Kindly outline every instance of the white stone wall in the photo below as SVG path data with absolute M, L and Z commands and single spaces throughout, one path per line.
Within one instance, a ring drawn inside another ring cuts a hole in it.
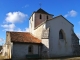
M 71 33 L 73 26 L 74 25 L 72 25 L 68 22 L 61 16 L 60 17 L 54 18 L 54 19 L 47 22 L 46 24 L 46 28 L 50 28 L 49 41 L 49 47 L 50 57 L 54 57 L 67 56 L 72 55 L 72 48 L 71 43 L 72 45 L 71 38 Z M 63 29 L 64 32 L 66 37 L 66 39 L 67 40 L 59 39 L 59 33 L 60 29 Z
M 43 43 L 42 50 L 42 58 L 49 58 L 49 39 L 42 39 L 42 45 Z
M 15 43 L 17 44 L 13 43 L 13 53 L 12 58 L 26 58 L 26 55 L 28 55 L 28 48 L 30 44 L 21 44 Z M 33 54 L 38 54 L 38 45 L 32 45 L 33 47 Z
M 10 59 L 11 57 L 11 49 L 12 45 L 10 39 L 10 32 L 7 31 L 6 34 L 6 42 L 3 46 L 3 50 L 2 55 L 6 57 L 6 59 Z
M 6 34 L 6 43 L 12 42 L 9 40 L 11 40 L 10 36 L 10 32 L 7 31 Z
M 5 56 L 6 59 L 11 59 L 11 46 L 13 45 L 9 45 L 5 44 L 3 47 L 2 52 L 2 56 Z
M 33 35 L 38 38 L 41 39 L 43 29 L 43 25 L 42 25 L 33 31 L 35 33 Z
M 31 17 L 29 21 L 29 28 L 31 33 L 34 34 L 34 32 L 32 31 L 34 31 L 35 19 L 35 12 Z
M 3 45 L 2 54 L 2 56 L 5 56 L 7 52 L 7 45 Z
M 31 17 L 29 21 L 29 25 L 30 31 L 34 36 L 40 39 L 41 39 L 42 29 L 43 31 L 43 25 L 42 25 L 35 29 L 35 21 L 40 22 L 45 22 L 43 21 L 47 20 L 47 16 L 48 16 L 48 20 L 54 18 L 52 17 L 54 16 L 50 15 L 38 13 L 34 13 Z M 42 15 L 42 19 L 40 19 L 40 14 Z
M 46 49 L 50 49 L 49 48 L 49 40 L 47 39 L 42 39 L 42 43 L 43 43 L 45 47 L 46 45 Z M 45 48 L 43 48 L 44 49 L 45 51 Z M 47 51 L 48 50 L 46 50 L 46 51 Z

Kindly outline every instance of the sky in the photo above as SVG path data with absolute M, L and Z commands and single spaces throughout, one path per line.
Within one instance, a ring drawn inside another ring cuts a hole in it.
M 62 15 L 69 21 L 74 25 L 74 31 L 79 38 L 80 38 L 80 6 L 79 8 L 80 4 L 80 0 L 0 0 L 0 45 L 3 45 L 5 43 L 6 39 L 6 31 L 10 31 L 25 32 L 29 32 L 29 18 L 33 12 L 37 10 L 41 7 L 41 8 L 49 13 L 54 15 L 55 16 Z

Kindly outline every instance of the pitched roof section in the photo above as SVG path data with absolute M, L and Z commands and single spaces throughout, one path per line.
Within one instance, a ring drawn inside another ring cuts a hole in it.
M 66 18 L 61 15 L 57 16 L 51 19 L 43 21 L 43 22 L 36 27 L 34 28 L 36 29 L 42 25 L 47 22 L 55 19 L 55 18 L 62 17 L 63 18 L 73 26 L 75 26 L 70 22 L 66 19 Z
M 39 10 L 33 12 L 29 19 L 30 21 L 31 16 L 35 13 L 39 13 L 46 14 L 54 16 L 53 14 L 50 14 L 46 12 L 46 11 L 41 8 L 37 9 Z
M 42 41 L 37 38 L 31 35 L 30 33 L 26 32 L 10 32 L 11 42 L 15 42 L 28 43 L 42 43 L 40 42 Z
M 40 8 L 41 9 L 39 9 L 34 13 L 40 13 L 44 14 L 53 15 L 48 13 L 47 12 Z
M 41 8 L 37 10 L 36 13 L 39 13 L 50 14 L 48 13 L 42 9 Z
M 57 16 L 49 20 L 46 21 L 48 21 L 52 20 L 56 18 L 61 17 L 63 18 L 69 23 L 73 26 L 75 26 L 70 22 L 66 19 L 66 18 L 61 15 Z

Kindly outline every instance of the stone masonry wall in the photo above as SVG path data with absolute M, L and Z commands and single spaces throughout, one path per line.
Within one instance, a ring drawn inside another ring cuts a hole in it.
M 42 33 L 42 45 L 43 43 L 42 50 L 42 58 L 49 58 L 49 28 L 45 29 L 44 29 Z
M 73 33 L 72 36 L 72 42 L 73 54 L 75 56 L 79 56 L 80 54 L 80 49 L 79 40 L 75 33 Z

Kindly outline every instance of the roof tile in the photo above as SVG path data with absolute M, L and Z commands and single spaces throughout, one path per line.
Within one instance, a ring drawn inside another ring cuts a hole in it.
M 31 34 L 27 32 L 10 32 L 11 42 L 17 42 L 30 43 L 41 43 L 41 39 L 40 41 L 39 39 L 35 37 Z

